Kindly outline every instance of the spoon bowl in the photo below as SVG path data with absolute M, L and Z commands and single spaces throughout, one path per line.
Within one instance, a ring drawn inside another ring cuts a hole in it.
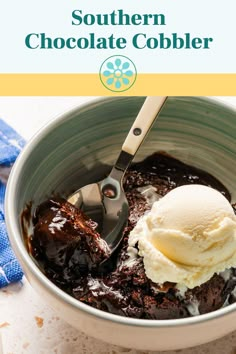
M 97 230 L 106 241 L 112 253 L 117 247 L 118 247 L 122 239 L 122 233 L 127 223 L 129 210 L 128 202 L 122 187 L 122 184 L 117 181 L 119 180 L 112 178 L 110 174 L 107 178 L 97 183 L 90 184 L 81 188 L 68 198 L 69 202 L 85 212 L 85 214 L 98 224 Z

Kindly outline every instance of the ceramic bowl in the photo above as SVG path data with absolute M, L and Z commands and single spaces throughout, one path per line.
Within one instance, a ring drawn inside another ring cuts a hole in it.
M 78 301 L 61 290 L 45 277 L 26 250 L 19 217 L 27 202 L 33 201 L 33 208 L 54 192 L 66 195 L 83 185 L 101 179 L 115 160 L 127 132 L 144 101 L 143 97 L 112 97 L 99 99 L 81 106 L 57 118 L 41 129 L 31 140 L 20 155 L 12 170 L 7 188 L 5 209 L 7 227 L 12 245 L 27 277 L 32 285 L 63 319 L 75 327 L 101 340 L 126 347 L 147 350 L 168 350 L 194 346 L 220 337 L 236 329 L 236 303 L 211 313 L 190 318 L 173 320 L 146 320 L 127 318 L 100 311 Z M 184 161 L 209 172 L 222 181 L 232 193 L 232 199 L 236 201 L 236 170 L 235 166 L 236 150 L 235 138 L 236 132 L 236 111 L 213 100 L 200 98 L 184 97 L 171 97 L 167 102 L 147 139 L 137 154 L 136 160 L 140 160 L 155 151 L 163 150 Z

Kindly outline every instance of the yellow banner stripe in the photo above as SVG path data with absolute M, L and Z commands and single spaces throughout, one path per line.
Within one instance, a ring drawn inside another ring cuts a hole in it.
M 3 96 L 94 96 L 92 95 L 100 96 L 141 95 L 209 95 L 228 95 L 226 96 L 236 95 L 236 74 L 138 74 L 136 82 L 129 90 L 119 93 L 112 92 L 105 88 L 100 81 L 98 74 L 0 74 L 0 95 Z

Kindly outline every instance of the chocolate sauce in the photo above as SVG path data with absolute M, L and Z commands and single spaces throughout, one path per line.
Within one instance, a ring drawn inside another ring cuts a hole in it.
M 21 220 L 20 218 L 21 224 L 21 228 L 25 244 L 29 253 L 31 253 L 31 244 L 30 240 L 28 236 L 29 235 L 28 231 L 31 223 L 32 202 L 29 202 L 26 206 L 21 215 Z
M 230 201 L 230 194 L 223 184 L 211 175 L 201 170 L 183 163 L 164 153 L 155 153 L 141 162 L 133 164 L 126 173 L 124 180 L 124 188 L 129 204 L 129 215 L 128 224 L 124 231 L 123 240 L 118 250 L 109 259 L 109 249 L 96 230 L 97 225 L 80 211 L 63 199 L 51 198 L 37 207 L 33 220 L 34 228 L 33 234 L 30 239 L 31 245 L 31 253 L 39 263 L 47 277 L 58 286 L 82 302 L 99 309 L 119 315 L 138 318 L 155 319 L 168 319 L 188 317 L 196 314 L 193 303 L 199 314 L 210 312 L 222 307 L 225 301 L 234 302 L 235 298 L 230 295 L 236 285 L 236 271 L 231 268 L 231 278 L 225 279 L 220 275 L 214 275 L 208 282 L 191 290 L 187 288 L 184 297 L 173 283 L 166 283 L 161 287 L 146 277 L 142 258 L 137 256 L 129 265 L 127 251 L 128 236 L 140 217 L 152 207 L 147 196 L 142 191 L 145 186 L 151 190 L 151 197 L 159 198 L 174 188 L 186 184 L 203 184 L 217 189 Z M 101 261 L 108 258 L 105 267 L 98 266 Z

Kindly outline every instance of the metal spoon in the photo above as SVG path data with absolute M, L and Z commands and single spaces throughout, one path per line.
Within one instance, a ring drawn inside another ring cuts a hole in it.
M 111 253 L 118 247 L 122 239 L 122 234 L 128 219 L 129 206 L 122 186 L 122 179 L 127 169 L 156 119 L 165 102 L 167 97 L 152 96 L 147 97 L 126 138 L 119 156 L 109 175 L 103 180 L 99 182 L 87 185 L 78 190 L 68 198 L 68 202 L 83 210 L 90 218 L 98 223 L 98 227 L 102 237 L 107 243 L 110 249 Z

